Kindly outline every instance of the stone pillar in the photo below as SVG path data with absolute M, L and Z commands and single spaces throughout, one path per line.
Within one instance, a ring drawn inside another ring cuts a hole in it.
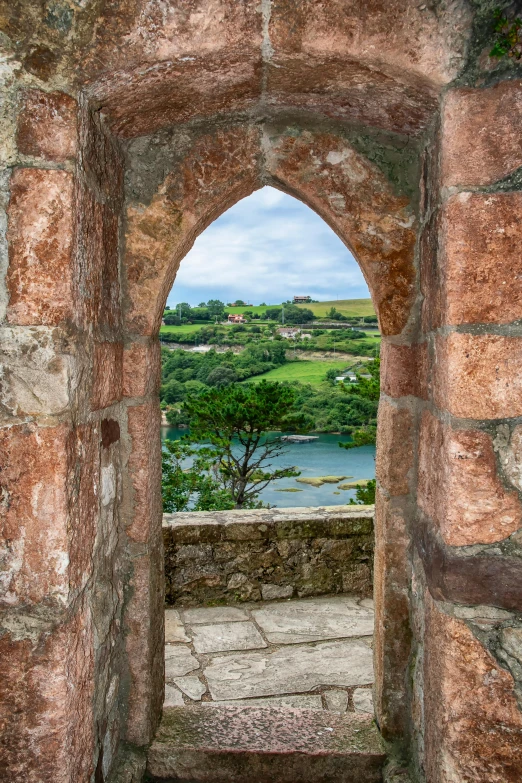
M 514 80 L 483 89 L 453 89 L 446 95 L 442 115 L 440 167 L 433 181 L 433 203 L 426 218 L 423 263 L 423 317 L 431 379 L 430 398 L 422 414 L 419 442 L 415 578 L 415 627 L 419 654 L 414 669 L 418 771 L 431 783 L 466 780 L 512 783 L 519 779 L 522 762 L 522 714 L 519 707 L 522 654 L 522 624 L 518 613 L 522 604 L 522 518 L 519 433 L 522 410 L 522 330 L 522 278 L 519 272 L 522 229 L 522 199 L 518 175 L 522 161 L 520 142 L 521 84 Z
M 121 568 L 122 542 L 119 505 L 121 493 L 122 370 L 123 348 L 121 344 L 118 236 L 122 175 L 119 149 L 87 112 L 79 112 L 74 96 L 25 88 L 18 93 L 17 148 L 9 181 L 8 238 L 9 261 L 6 279 L 6 313 L 1 338 L 4 357 L 1 424 L 2 506 L 1 652 L 2 766 L 11 781 L 28 783 L 52 780 L 68 783 L 107 779 L 114 764 L 123 727 L 119 701 L 125 674 L 121 628 L 124 592 Z

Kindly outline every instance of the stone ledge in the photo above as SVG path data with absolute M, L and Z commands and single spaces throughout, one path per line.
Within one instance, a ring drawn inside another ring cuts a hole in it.
M 163 518 L 167 604 L 186 606 L 238 601 L 266 600 L 345 592 L 368 597 L 372 595 L 374 506 L 334 506 L 326 507 L 219 511 L 167 514 Z
M 239 783 L 247 780 L 253 783 L 275 780 L 279 783 L 315 783 L 320 780 L 335 783 L 354 783 L 363 780 L 367 783 L 377 783 L 382 780 L 382 768 L 385 758 L 376 726 L 369 716 L 347 716 L 302 709 L 234 706 L 227 706 L 203 710 L 197 707 L 168 708 L 164 710 L 162 722 L 148 755 L 148 769 L 154 780 L 173 780 L 206 781 L 214 783 Z

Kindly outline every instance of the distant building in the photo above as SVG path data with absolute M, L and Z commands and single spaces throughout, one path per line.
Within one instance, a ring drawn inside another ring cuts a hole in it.
M 295 339 L 299 334 L 301 330 L 298 328 L 282 327 L 277 329 L 278 334 L 282 336 L 283 338 L 288 339 Z
M 312 301 L 310 296 L 294 296 L 293 299 L 293 303 L 296 304 L 308 303 Z
M 229 314 L 228 317 L 228 322 L 231 323 L 236 324 L 241 323 L 245 323 L 245 319 L 243 315 L 241 314 Z
M 338 376 L 334 379 L 336 383 L 348 381 L 350 383 L 355 383 L 357 379 L 355 373 L 348 373 L 342 376 Z

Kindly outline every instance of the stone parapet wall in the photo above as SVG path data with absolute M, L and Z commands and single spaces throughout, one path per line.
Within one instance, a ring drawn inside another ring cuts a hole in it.
M 332 507 L 219 511 L 165 514 L 163 518 L 163 533 L 165 552 L 166 600 L 168 605 L 190 606 L 235 601 L 251 601 L 346 592 L 369 598 L 373 593 L 374 506 Z

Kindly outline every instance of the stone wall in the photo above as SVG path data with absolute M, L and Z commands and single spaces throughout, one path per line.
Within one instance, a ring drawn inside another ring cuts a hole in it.
M 374 507 L 334 507 L 328 507 L 166 514 L 163 518 L 163 533 L 165 552 L 166 600 L 168 605 L 192 606 L 234 601 L 254 601 L 345 592 L 364 597 L 372 596 L 374 535 L 373 530 Z

